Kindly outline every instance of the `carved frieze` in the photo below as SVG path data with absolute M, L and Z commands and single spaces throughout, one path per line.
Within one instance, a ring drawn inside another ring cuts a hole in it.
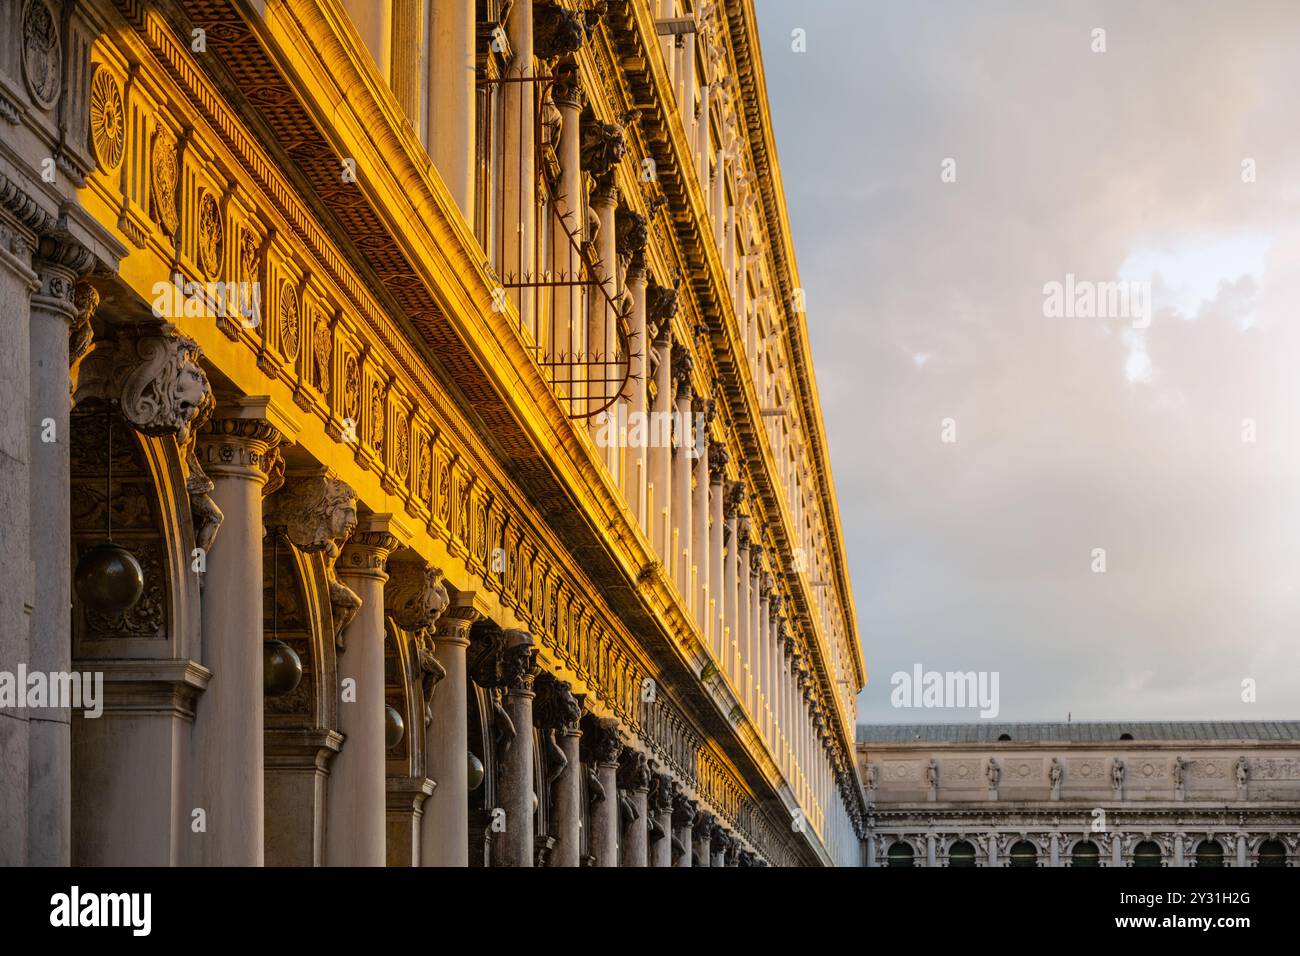
M 151 214 L 164 233 L 169 236 L 175 235 L 179 220 L 177 193 L 179 174 L 178 145 L 175 137 L 161 121 L 157 121 L 150 154 L 150 194 Z

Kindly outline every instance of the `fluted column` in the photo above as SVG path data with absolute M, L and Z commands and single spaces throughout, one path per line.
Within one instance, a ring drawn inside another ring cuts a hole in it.
M 582 744 L 587 751 L 585 759 L 594 775 L 593 796 L 589 814 L 589 849 L 597 867 L 617 867 L 619 863 L 619 839 L 620 803 L 617 785 L 617 774 L 623 743 L 617 721 L 609 718 L 587 718 Z
M 737 690 L 747 707 L 752 687 L 752 665 L 750 639 L 750 626 L 752 607 L 750 597 L 750 525 L 748 517 L 740 517 L 737 522 L 738 544 L 736 573 L 738 582 L 737 597 L 738 658 L 740 662 Z
M 673 457 L 672 498 L 672 515 L 675 538 L 673 545 L 673 565 L 676 569 L 675 581 L 678 591 L 690 607 L 694 602 L 690 585 L 691 571 L 690 543 L 692 530 L 692 505 L 691 484 L 693 444 L 695 438 L 692 412 L 693 400 L 691 376 L 693 368 L 693 359 L 689 350 L 684 347 L 674 351 L 673 376 L 676 389 L 675 403 L 677 439 Z
M 709 525 L 710 518 L 709 495 L 709 448 L 705 429 L 701 428 L 702 434 L 695 436 L 696 443 L 691 450 L 699 449 L 699 455 L 690 462 L 693 470 L 691 552 L 691 565 L 696 570 L 692 599 L 695 606 L 695 619 L 703 634 L 708 634 L 709 614 L 708 602 L 713 593 L 710 582 Z
M 743 496 L 743 484 L 739 481 L 726 484 L 727 491 L 724 503 L 724 540 L 725 546 L 723 591 L 724 603 L 723 619 L 726 631 L 723 637 L 724 642 L 725 668 L 734 687 L 739 688 L 743 686 L 743 674 L 739 653 L 741 635 L 739 612 L 739 550 L 740 546 L 738 509 Z
M 617 216 L 618 230 L 618 255 L 626 260 L 625 289 L 630 302 L 629 322 L 630 336 L 628 399 L 627 406 L 629 424 L 626 462 L 627 474 L 623 476 L 623 487 L 626 500 L 642 529 L 648 531 L 645 494 L 648 473 L 647 446 L 652 435 L 646 417 L 648 409 L 647 378 L 650 344 L 647 339 L 649 327 L 647 309 L 647 278 L 644 251 L 649 236 L 645 217 L 630 210 L 620 209 Z
M 694 846 L 693 830 L 697 814 L 695 803 L 674 786 L 672 798 L 672 815 L 673 867 L 689 867 L 693 866 Z
M 669 774 L 658 772 L 653 774 L 648 801 L 648 812 L 652 827 L 649 837 L 649 865 L 653 867 L 671 867 L 673 863 L 673 799 L 672 780 Z
M 647 313 L 657 361 L 654 368 L 655 393 L 651 408 L 648 439 L 649 475 L 654 489 L 647 509 L 652 542 L 663 564 L 666 575 L 671 567 L 672 477 L 672 433 L 670 425 L 673 408 L 672 364 L 674 351 L 671 330 L 671 319 L 676 310 L 676 291 L 668 288 L 653 286 L 647 289 Z
M 410 535 L 392 514 L 373 514 L 360 519 L 351 541 L 344 547 L 336 568 L 340 581 L 360 598 L 361 606 L 341 634 L 342 645 L 337 664 L 340 689 L 339 728 L 345 738 L 339 755 L 334 759 L 328 784 L 325 860 L 329 866 L 384 866 L 386 861 L 386 761 L 384 652 L 385 632 L 384 585 L 388 578 L 385 568 L 388 555 Z
M 503 239 L 503 259 L 498 268 L 499 274 L 520 276 L 537 271 L 535 234 L 536 191 L 534 128 L 534 84 L 530 82 L 506 82 L 501 88 L 502 113 L 503 201 L 501 232 Z M 508 16 L 507 33 L 513 57 L 506 71 L 509 80 L 523 80 L 534 75 L 533 58 L 533 0 L 516 0 Z M 514 289 L 511 294 L 518 308 L 522 326 L 532 335 L 536 335 L 534 297 Z
M 428 775 L 435 781 L 435 789 L 424 805 L 421 836 L 421 866 L 468 866 L 468 826 L 467 805 L 468 779 L 467 652 L 471 627 L 483 616 L 474 608 L 472 592 L 459 592 L 451 597 L 449 606 L 438 619 L 434 641 L 435 656 L 446 673 L 433 697 L 430 722 L 426 737 L 426 763 Z
M 724 624 L 726 617 L 726 587 L 724 575 L 724 529 L 725 467 L 729 454 L 721 443 L 711 443 L 709 450 L 708 479 L 709 483 L 709 512 L 708 553 L 710 606 L 708 610 L 712 618 L 713 638 L 712 649 L 720 667 L 725 668 Z
M 581 809 L 581 788 L 582 766 L 580 756 L 580 728 L 581 706 L 572 693 L 570 684 L 544 673 L 537 677 L 534 719 L 543 736 L 543 746 L 549 750 L 548 771 L 550 836 L 556 840 L 549 856 L 549 865 L 555 867 L 576 867 L 580 865 Z
M 748 697 L 748 702 L 752 713 L 757 716 L 758 709 L 759 683 L 761 679 L 761 646 L 760 577 L 763 549 L 761 545 L 752 542 L 750 552 L 749 597 L 749 621 L 747 627 L 748 649 L 751 679 Z
M 758 646 L 759 675 L 758 684 L 759 709 L 758 720 L 764 734 L 766 736 L 768 715 L 771 704 L 771 659 L 770 599 L 769 594 L 772 584 L 772 577 L 764 571 L 759 578 L 759 635 Z
M 269 398 L 243 398 L 217 408 L 198 440 L 199 461 L 214 487 L 209 496 L 225 517 L 206 561 L 202 599 L 202 663 L 214 676 L 197 704 L 192 736 L 193 768 L 192 806 L 205 814 L 205 831 L 192 834 L 193 862 L 203 865 L 260 866 L 264 861 L 263 624 L 263 493 L 269 476 L 278 466 L 278 445 L 297 432 Z
M 589 406 L 593 412 L 606 403 L 616 384 L 608 380 L 614 377 L 618 318 L 610 301 L 617 295 L 615 216 L 618 194 L 612 173 L 599 178 L 590 198 L 590 206 L 599 225 L 596 237 L 597 275 L 604 292 L 590 295 L 587 332 L 588 366 L 599 381 L 593 381 L 589 388 Z M 619 441 L 611 441 L 601 451 L 610 472 L 616 474 Z M 590 426 L 593 431 L 599 427 L 599 415 L 590 418 Z M 607 412 L 612 415 L 617 414 L 617 403 L 608 406 Z
M 618 784 L 622 800 L 622 834 L 621 865 L 625 867 L 645 867 L 649 865 L 648 850 L 648 795 L 651 781 L 647 755 L 629 748 L 624 748 L 620 757 L 618 773 Z
M 551 251 L 553 267 L 558 279 L 566 281 L 576 278 L 582 264 L 577 251 L 566 235 L 573 235 L 580 243 L 586 230 L 580 146 L 581 136 L 581 114 L 586 101 L 576 65 L 562 63 L 556 72 L 556 80 L 551 88 L 551 95 L 561 118 L 561 130 L 558 151 L 560 170 L 558 191 L 553 214 L 562 221 Z M 558 359 L 572 359 L 586 352 L 586 317 L 582 314 L 583 290 L 579 285 L 555 288 L 554 327 L 550 334 L 553 344 L 544 343 Z M 562 376 L 573 381 L 560 384 L 575 400 L 585 394 L 586 384 L 575 374 Z M 581 403 L 575 402 L 573 408 L 582 408 Z
M 475 0 L 439 0 L 429 4 L 427 118 L 422 135 L 432 160 L 467 222 L 475 221 L 475 159 L 476 155 L 475 108 L 476 57 L 475 52 Z
M 30 299 L 30 396 L 26 401 L 30 450 L 30 566 L 34 569 L 27 666 L 31 672 L 64 673 L 71 671 L 71 567 L 68 556 L 71 533 L 70 507 L 69 362 L 69 333 L 78 311 L 73 298 L 78 270 L 56 257 L 33 262 L 41 283 Z M 70 862 L 71 800 L 71 764 L 70 709 L 45 708 L 29 714 L 28 863 L 34 866 L 68 866 Z M 24 406 L 10 407 L 11 416 Z

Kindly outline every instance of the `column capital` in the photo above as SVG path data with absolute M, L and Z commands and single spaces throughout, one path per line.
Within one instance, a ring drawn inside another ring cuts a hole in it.
M 409 537 L 409 532 L 404 523 L 391 514 L 371 514 L 358 519 L 357 527 L 352 537 L 343 548 L 338 565 L 339 575 L 376 578 L 381 581 L 387 581 L 385 566 L 389 555 Z
M 450 645 L 454 644 L 468 647 L 470 642 L 470 630 L 477 621 L 482 620 L 484 616 L 474 605 L 474 593 L 461 591 L 450 597 L 448 606 L 437 620 L 435 638 L 435 645 Z
M 739 509 L 745 501 L 746 497 L 745 485 L 742 481 L 737 480 L 726 484 L 724 506 L 724 517 L 729 521 L 738 517 Z
M 674 808 L 673 780 L 670 774 L 663 772 L 654 772 L 651 779 L 649 798 L 651 809 L 657 813 L 671 812 Z
M 697 809 L 694 801 L 687 797 L 674 780 L 671 784 L 672 823 L 675 828 L 693 828 L 697 814 Z
M 700 811 L 695 818 L 693 826 L 693 833 L 696 840 L 711 840 L 716 828 L 716 824 L 714 816 L 708 811 Z
M 725 445 L 722 441 L 710 441 L 709 446 L 708 464 L 710 484 L 722 487 L 726 478 L 725 469 L 730 460 L 730 454 Z

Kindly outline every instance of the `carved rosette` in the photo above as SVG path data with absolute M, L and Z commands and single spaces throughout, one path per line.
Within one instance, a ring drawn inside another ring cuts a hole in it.
M 215 276 L 219 273 L 224 250 L 224 231 L 219 206 L 211 192 L 202 190 L 198 205 L 198 233 L 197 246 L 199 265 L 208 276 Z
M 150 198 L 152 215 L 165 234 L 171 236 L 175 234 L 179 221 L 177 198 L 177 189 L 179 174 L 177 140 L 162 122 L 158 120 L 153 139 L 150 156 Z
M 117 168 L 123 158 L 125 134 L 125 118 L 122 94 L 115 78 L 104 66 L 97 64 L 91 81 L 89 103 L 89 126 L 92 152 L 101 170 L 108 171 Z
M 55 14 L 45 0 L 27 0 L 21 20 L 22 70 L 29 91 L 36 104 L 45 110 L 54 107 L 60 91 L 63 59 L 61 41 Z M 11 30 L 13 23 L 7 25 Z
M 286 280 L 281 284 L 279 308 L 279 327 L 281 349 L 286 358 L 293 360 L 298 356 L 301 335 L 299 302 L 296 289 L 290 281 Z
M 141 433 L 153 436 L 173 434 L 181 445 L 188 440 L 191 424 L 212 401 L 210 384 L 199 362 L 203 353 L 195 341 L 168 329 L 158 333 L 156 327 L 122 328 L 117 338 L 97 344 L 82 362 L 75 399 L 78 403 L 87 398 L 118 401 L 124 418 Z

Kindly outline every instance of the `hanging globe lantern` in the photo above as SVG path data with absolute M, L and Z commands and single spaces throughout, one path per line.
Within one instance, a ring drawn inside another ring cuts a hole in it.
M 483 783 L 485 776 L 485 771 L 484 766 L 480 759 L 472 752 L 468 752 L 467 756 L 468 758 L 467 790 L 471 792 L 477 789 Z
M 141 565 L 131 552 L 109 540 L 96 545 L 84 552 L 78 562 L 74 575 L 74 585 L 78 596 L 82 603 L 96 612 L 109 615 L 123 612 L 135 605 L 142 595 L 144 583 Z
M 385 727 L 386 745 L 388 749 L 393 749 L 400 743 L 404 735 L 404 722 L 399 712 L 389 704 L 385 706 Z
M 264 695 L 272 697 L 280 697 L 292 693 L 300 683 L 303 673 L 302 663 L 300 657 L 289 644 L 277 639 L 263 641 L 264 665 Z

